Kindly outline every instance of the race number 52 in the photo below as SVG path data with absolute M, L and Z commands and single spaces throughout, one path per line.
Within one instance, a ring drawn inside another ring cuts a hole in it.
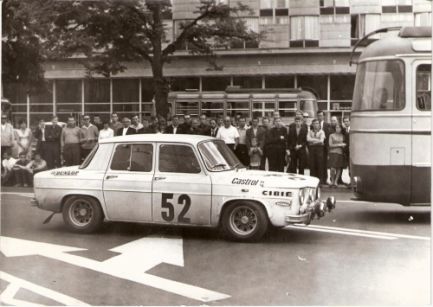
M 174 196 L 172 193 L 162 193 L 161 206 L 162 209 L 166 209 L 166 211 L 161 211 L 161 216 L 165 221 L 170 222 L 174 220 L 174 205 L 170 202 Z M 181 194 L 178 198 L 177 204 L 183 206 L 183 207 L 176 220 L 180 223 L 190 223 L 190 218 L 185 217 L 185 216 L 189 209 L 191 204 L 191 198 L 186 194 Z

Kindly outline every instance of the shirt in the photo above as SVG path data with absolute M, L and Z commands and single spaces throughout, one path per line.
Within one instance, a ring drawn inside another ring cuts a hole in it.
M 246 142 L 246 135 L 247 127 L 239 128 L 241 127 L 237 128 L 238 129 L 239 139 L 239 144 L 244 144 L 245 146 Z
M 12 125 L 8 123 L 1 125 L 1 146 L 12 146 L 15 138 L 14 135 L 14 129 Z
M 83 125 L 80 131 L 80 135 L 81 147 L 84 149 L 92 149 L 95 145 L 97 143 L 98 137 L 99 132 L 96 126 L 89 124 L 89 126 L 87 126 Z
M 26 167 L 29 169 L 38 171 L 45 170 L 47 167 L 46 161 L 42 159 L 40 160 L 42 161 L 38 162 L 34 160 L 29 163 Z
M 136 126 L 134 125 L 129 126 L 133 128 L 136 130 L 138 130 L 144 127 L 142 123 L 138 123 Z
M 114 131 L 110 128 L 106 129 L 103 129 L 99 131 L 99 140 L 100 140 L 113 137 L 114 135 Z
M 124 127 L 122 131 L 122 136 L 125 136 L 129 127 L 124 128 L 126 127 Z
M 62 131 L 61 141 L 63 145 L 66 144 L 79 144 L 80 142 L 80 128 L 76 127 L 71 128 L 69 127 L 65 127 Z
M 2 164 L 5 170 L 7 171 L 11 171 L 13 167 L 17 161 L 17 160 L 11 157 L 8 159 L 4 159 L 2 162 Z
M 234 144 L 236 143 L 235 139 L 238 138 L 239 138 L 239 134 L 238 129 L 237 129 L 233 126 L 228 127 L 230 128 L 226 128 L 225 126 L 218 128 L 218 132 L 216 138 L 219 139 L 223 140 L 226 144 Z
M 309 130 L 307 136 L 307 142 L 308 142 L 310 146 L 323 146 L 324 144 L 325 138 L 325 134 L 323 130 L 318 130 L 320 131 L 316 132 L 313 130 Z
M 45 127 L 41 128 L 40 127 L 41 133 L 41 141 L 46 141 L 45 136 Z

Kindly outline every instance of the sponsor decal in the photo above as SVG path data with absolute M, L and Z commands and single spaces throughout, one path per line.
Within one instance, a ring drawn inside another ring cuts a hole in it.
M 275 190 L 263 190 L 262 193 L 265 196 L 273 196 L 286 197 L 290 197 L 292 196 L 292 192 L 288 191 L 284 191 L 280 190 L 281 191 Z
M 80 172 L 76 170 L 77 171 L 65 170 L 53 170 L 55 171 L 51 171 L 51 175 L 58 176 L 75 176 Z
M 256 186 L 259 182 L 259 180 L 245 179 L 235 178 L 232 180 L 232 184 L 247 185 Z

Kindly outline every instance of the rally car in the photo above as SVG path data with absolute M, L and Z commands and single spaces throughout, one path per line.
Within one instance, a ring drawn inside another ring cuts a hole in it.
M 62 214 L 65 224 L 75 231 L 86 233 L 95 231 L 104 221 L 117 221 L 162 224 L 219 227 L 232 239 L 243 241 L 253 241 L 259 239 L 271 225 L 281 227 L 296 223 L 307 224 L 316 216 L 320 217 L 335 207 L 335 200 L 332 196 L 325 202 L 320 200 L 319 180 L 314 177 L 293 174 L 246 169 L 227 145 L 222 141 L 211 137 L 192 135 L 144 134 L 117 137 L 101 140 L 81 165 L 51 170 L 39 173 L 34 177 L 34 187 L 35 197 L 33 201 L 39 208 Z

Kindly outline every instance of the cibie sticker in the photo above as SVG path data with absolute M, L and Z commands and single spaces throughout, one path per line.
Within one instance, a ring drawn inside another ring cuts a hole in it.
M 55 171 L 51 171 L 51 175 L 58 176 L 76 176 L 79 172 L 80 171 L 63 170 L 53 170 Z

